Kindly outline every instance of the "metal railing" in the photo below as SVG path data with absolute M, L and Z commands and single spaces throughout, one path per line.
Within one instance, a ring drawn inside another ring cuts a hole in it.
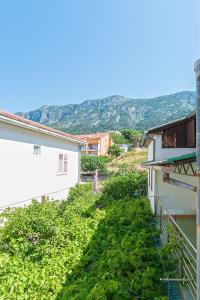
M 163 245 L 167 243 L 172 239 L 175 241 L 175 247 L 173 247 L 172 254 L 176 261 L 176 269 L 174 273 L 175 274 L 174 278 L 167 278 L 162 280 L 170 282 L 173 281 L 180 283 L 188 289 L 194 300 L 197 296 L 197 260 L 196 258 L 197 252 L 195 248 L 177 224 L 166 207 L 166 204 L 162 201 L 156 196 L 154 199 L 155 208 L 155 215 L 160 232 L 160 238 Z

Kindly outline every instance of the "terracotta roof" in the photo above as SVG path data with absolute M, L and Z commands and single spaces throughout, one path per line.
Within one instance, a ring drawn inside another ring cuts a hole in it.
M 20 116 L 4 111 L 0 110 L 0 118 L 3 117 L 11 120 L 14 121 L 20 122 L 20 123 L 34 127 L 38 129 L 41 129 L 47 131 L 47 135 L 49 133 L 53 133 L 58 136 L 66 137 L 67 138 L 72 139 L 77 142 L 81 143 L 85 142 L 84 141 L 75 136 L 53 128 L 47 126 L 30 120 Z
M 79 138 L 86 141 L 90 139 L 100 139 L 108 135 L 108 133 L 106 132 L 97 132 L 99 133 L 94 133 L 86 135 L 76 135 L 75 137 Z

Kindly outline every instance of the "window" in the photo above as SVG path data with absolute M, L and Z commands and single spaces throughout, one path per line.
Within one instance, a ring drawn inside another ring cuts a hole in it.
M 38 156 L 42 155 L 41 154 L 41 146 L 37 145 L 34 145 L 33 150 L 33 155 Z
M 58 167 L 58 174 L 60 175 L 62 174 L 66 174 L 68 170 L 68 155 L 66 154 L 61 154 L 60 152 L 59 156 Z

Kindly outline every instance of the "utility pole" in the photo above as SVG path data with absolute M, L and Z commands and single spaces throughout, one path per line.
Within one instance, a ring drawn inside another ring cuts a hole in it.
M 197 300 L 200 300 L 200 59 L 194 64 L 194 69 L 196 73 L 196 91 L 197 95 L 196 112 L 196 179 L 197 183 L 196 210 L 196 219 L 197 249 Z

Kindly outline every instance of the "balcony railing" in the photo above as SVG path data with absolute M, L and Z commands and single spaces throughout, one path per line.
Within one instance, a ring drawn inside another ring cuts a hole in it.
M 176 267 L 175 274 L 174 278 L 163 278 L 162 280 L 170 284 L 170 282 L 176 282 L 182 285 L 187 288 L 193 298 L 196 299 L 197 293 L 197 282 L 196 284 L 197 276 L 197 260 L 196 258 L 197 252 L 195 248 L 177 224 L 166 207 L 166 204 L 157 197 L 156 196 L 154 200 L 155 206 L 155 214 L 157 222 L 157 226 L 159 227 L 160 231 L 160 236 L 162 244 L 165 244 L 170 241 L 170 238 L 174 238 L 176 245 L 173 249 L 173 255 L 177 262 Z

